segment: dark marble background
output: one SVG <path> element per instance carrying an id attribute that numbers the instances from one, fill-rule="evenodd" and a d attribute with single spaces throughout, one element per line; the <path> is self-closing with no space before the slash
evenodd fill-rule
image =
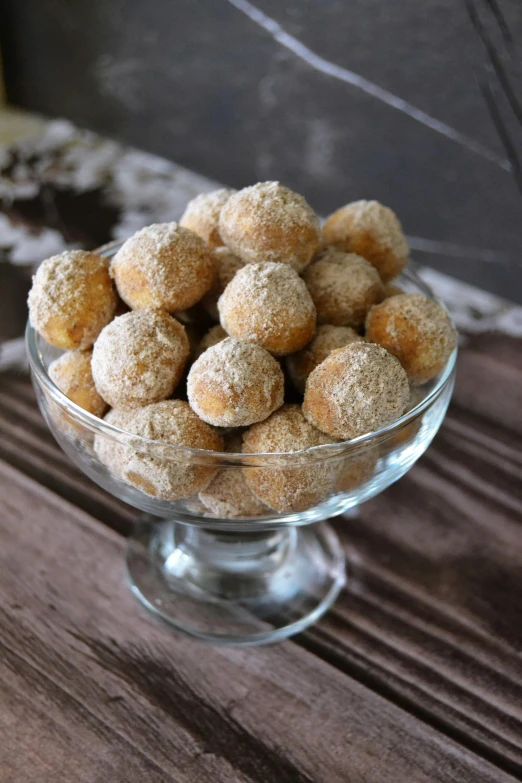
<path id="1" fill-rule="evenodd" d="M 8 96 L 12 103 L 47 115 L 68 117 L 78 124 L 160 154 L 235 187 L 265 179 L 279 179 L 304 194 L 321 214 L 355 198 L 378 198 L 398 211 L 419 260 L 522 302 L 522 81 L 521 77 L 522 7 L 520 0 L 295 0 L 286 3 L 264 0 L 158 0 L 4 0 L 0 8 L 0 31 Z"/>

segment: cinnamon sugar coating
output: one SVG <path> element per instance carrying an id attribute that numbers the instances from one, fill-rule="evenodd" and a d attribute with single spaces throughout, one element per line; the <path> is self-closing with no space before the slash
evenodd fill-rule
<path id="1" fill-rule="evenodd" d="M 29 298 L 31 322 L 50 343 L 71 349 L 50 365 L 49 376 L 72 401 L 99 417 L 111 403 L 106 421 L 125 431 L 112 439 L 98 430 L 87 440 L 83 426 L 57 405 L 60 431 L 91 446 L 113 475 L 155 498 L 186 500 L 184 508 L 209 519 L 244 519 L 305 511 L 336 493 L 353 493 L 373 477 L 378 457 L 385 467 L 390 453 L 417 439 L 422 417 L 351 449 L 338 443 L 383 428 L 419 401 L 419 387 L 407 388 L 430 379 L 443 368 L 455 344 L 455 332 L 445 312 L 425 296 L 405 294 L 396 284 L 396 276 L 408 261 L 408 247 L 395 213 L 373 200 L 347 204 L 327 219 L 322 236 L 316 215 L 302 197 L 274 181 L 235 191 L 224 189 L 196 197 L 187 206 L 180 222 L 149 226 L 124 243 L 110 264 L 98 255 L 75 250 L 47 260 L 38 272 Z M 227 466 L 217 452 L 222 449 L 254 455 Z M 236 428 L 226 436 L 226 446 L 216 427 Z M 284 405 L 284 372 L 293 379 L 286 384 L 289 395 Z M 210 454 L 198 455 L 185 449 L 203 449 Z M 208 329 L 217 317 L 222 323 Z M 129 306 L 134 309 L 114 319 Z"/>
<path id="2" fill-rule="evenodd" d="M 289 264 L 299 272 L 310 262 L 318 247 L 320 231 L 319 219 L 303 197 L 277 182 L 264 182 L 242 189 L 228 199 L 221 211 L 219 226 L 221 237 L 228 248 L 246 262 L 257 263 L 268 261 Z"/>
<path id="3" fill-rule="evenodd" d="M 271 510 L 260 500 L 256 496 L 247 483 L 243 469 L 236 466 L 222 468 L 207 487 L 199 493 L 199 498 L 206 510 L 216 518 L 252 518 L 271 514 Z M 225 437 L 225 451 L 231 453 L 240 453 L 242 448 L 242 436 L 236 432 Z"/>
<path id="4" fill-rule="evenodd" d="M 379 346 L 362 342 L 352 344 L 331 353 L 310 375 L 307 380 L 303 405 L 303 413 L 309 421 L 321 430 L 335 438 L 350 439 L 375 431 L 391 423 L 403 413 L 409 398 L 409 386 L 406 374 L 395 357 Z"/>
<path id="5" fill-rule="evenodd" d="M 202 337 L 198 344 L 194 359 L 197 359 L 208 349 L 218 344 L 229 336 L 220 324 L 217 324 L 210 328 Z"/>
<path id="6" fill-rule="evenodd" d="M 115 319 L 102 331 L 94 346 L 92 360 L 92 371 L 96 388 L 105 401 L 114 407 L 127 410 L 162 400 L 170 396 L 181 378 L 190 350 L 189 342 L 184 327 L 175 319 L 162 311 L 136 310 Z"/>
<path id="7" fill-rule="evenodd" d="M 218 302 L 221 324 L 228 334 L 242 340 L 260 345 L 275 355 L 284 355 L 298 350 L 308 343 L 315 333 L 316 317 L 315 307 L 304 282 L 289 265 L 268 262 L 257 264 L 248 264 L 238 271 L 223 293 Z"/>
<path id="8" fill-rule="evenodd" d="M 332 351 L 343 347 L 353 342 L 365 341 L 352 327 L 323 324 L 318 327 L 315 335 L 306 347 L 286 357 L 286 367 L 293 383 L 299 391 L 304 392 L 306 381 L 309 375 Z"/>
<path id="9" fill-rule="evenodd" d="M 395 450 L 396 448 L 401 447 L 412 441 L 419 431 L 422 425 L 423 418 L 423 414 L 421 414 L 408 424 L 403 426 L 391 437 L 380 444 L 380 453 L 384 455 Z M 406 407 L 404 413 L 408 413 L 422 401 L 425 395 L 422 388 L 418 386 L 410 386 L 410 396 Z"/>
<path id="10" fill-rule="evenodd" d="M 225 247 L 219 247 L 214 252 L 217 262 L 217 274 L 216 279 L 211 289 L 206 293 L 201 302 L 202 305 L 208 313 L 214 320 L 219 321 L 219 313 L 217 304 L 220 297 L 239 269 L 245 266 L 245 262 Z"/>
<path id="11" fill-rule="evenodd" d="M 194 411 L 205 421 L 216 426 L 229 427 L 247 426 L 265 419 L 275 410 L 283 404 L 284 394 L 284 377 L 279 363 L 265 350 L 259 346 L 228 337 L 203 353 L 192 366 L 187 379 L 187 393 L 190 404 Z"/>
<path id="12" fill-rule="evenodd" d="M 121 478 L 122 464 L 122 457 L 124 442 L 120 441 L 116 438 L 101 433 L 97 433 L 94 442 L 94 448 L 100 460 L 116 477 Z M 111 408 L 104 417 L 105 421 L 115 427 L 125 430 L 132 416 L 132 411 L 123 411 Z"/>
<path id="13" fill-rule="evenodd" d="M 179 225 L 196 233 L 205 241 L 210 248 L 216 248 L 224 244 L 219 231 L 219 219 L 222 208 L 228 200 L 236 191 L 228 188 L 222 188 L 212 192 L 199 194 L 187 204 L 184 212 L 179 221 Z"/>
<path id="14" fill-rule="evenodd" d="M 109 275 L 109 261 L 94 253 L 78 250 L 69 250 L 43 261 L 33 278 L 33 284 L 28 298 L 30 322 L 48 343 L 64 350 L 87 349 L 93 344 L 100 332 L 113 318 L 117 305 L 117 295 Z"/>
<path id="15" fill-rule="evenodd" d="M 346 253 L 331 247 L 323 253 L 316 262 L 307 267 L 303 273 L 303 277 L 316 308 L 318 322 L 340 326 L 349 326 L 357 330 L 363 325 L 367 314 L 371 306 L 381 301 L 384 297 L 384 287 L 376 268 L 362 257 L 353 253 Z"/>
<path id="16" fill-rule="evenodd" d="M 139 231 L 125 242 L 112 260 L 110 271 L 122 299 L 133 309 L 160 309 L 170 313 L 189 308 L 201 299 L 213 284 L 216 273 L 216 261 L 214 255 L 202 239 L 192 231 L 174 223 L 154 224 Z"/>
<path id="17" fill-rule="evenodd" d="M 108 406 L 96 389 L 92 375 L 91 366 L 92 350 L 84 351 L 70 351 L 63 354 L 50 364 L 48 372 L 50 377 L 59 389 L 71 400 L 85 410 L 98 417 L 102 417 Z"/>
<path id="18" fill-rule="evenodd" d="M 360 200 L 343 206 L 327 218 L 323 227 L 323 239 L 326 245 L 333 245 L 342 250 L 358 254 L 366 259 L 375 266 L 384 282 L 388 282 L 399 274 L 408 262 L 409 248 L 400 223 L 395 213 L 377 201 Z"/>
<path id="19" fill-rule="evenodd" d="M 121 474 L 126 481 L 151 496 L 171 500 L 186 498 L 200 491 L 210 483 L 217 471 L 216 466 L 197 464 L 181 452 L 169 451 L 168 446 L 180 446 L 211 451 L 221 451 L 223 447 L 222 438 L 216 430 L 198 418 L 186 402 L 179 400 L 165 400 L 136 410 L 127 422 L 127 430 L 134 435 L 149 439 L 156 443 L 148 443 L 135 440 L 124 446 L 121 457 Z"/>
<path id="20" fill-rule="evenodd" d="M 350 493 L 357 489 L 371 478 L 374 472 L 378 457 L 378 448 L 372 447 L 360 454 L 356 454 L 345 457 L 342 463 L 342 468 L 335 486 L 335 492 L 341 492 Z"/>
<path id="21" fill-rule="evenodd" d="M 291 465 L 282 458 L 280 467 L 245 467 L 244 472 L 248 484 L 257 497 L 273 509 L 280 512 L 298 512 L 313 506 L 326 499 L 332 491 L 342 467 L 342 462 L 338 459 L 321 459 L 312 454 L 304 454 L 295 458 Z M 307 421 L 299 405 L 285 405 L 263 422 L 254 425 L 243 435 L 243 453 L 255 453 L 294 452 L 331 443 L 333 439 L 326 435 Z"/>
<path id="22" fill-rule="evenodd" d="M 442 370 L 456 345 L 456 331 L 447 312 L 436 302 L 420 294 L 400 294 L 387 299 L 370 310 L 366 321 L 367 339 L 381 345 L 398 359 L 406 371 L 412 383 L 419 384 L 428 381 Z"/>

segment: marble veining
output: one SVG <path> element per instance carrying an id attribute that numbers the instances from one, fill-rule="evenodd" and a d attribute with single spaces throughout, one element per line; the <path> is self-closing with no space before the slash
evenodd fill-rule
<path id="1" fill-rule="evenodd" d="M 500 156 L 472 138 L 443 122 L 361 75 L 327 60 L 319 55 L 293 36 L 286 32 L 277 21 L 270 17 L 247 0 L 226 0 L 232 5 L 269 33 L 273 39 L 319 72 L 347 83 L 408 116 L 424 125 L 486 159 L 498 165 L 510 173 L 512 169 L 510 161 Z"/>
<path id="2" fill-rule="evenodd" d="M 477 261 L 518 266 L 522 264 L 521 259 L 501 250 L 475 247 L 415 236 L 408 235 L 407 238 L 412 250 L 432 254 Z"/>

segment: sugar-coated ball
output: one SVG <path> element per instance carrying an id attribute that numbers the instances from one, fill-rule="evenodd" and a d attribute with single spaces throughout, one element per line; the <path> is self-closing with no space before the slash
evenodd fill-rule
<path id="1" fill-rule="evenodd" d="M 290 266 L 286 264 L 267 262 L 258 264 L 248 264 L 238 271 L 223 293 L 218 302 L 221 324 L 228 334 L 242 340 L 260 345 L 275 355 L 285 355 L 298 350 L 308 343 L 315 333 L 316 319 L 315 307 L 304 282 Z"/>
<path id="2" fill-rule="evenodd" d="M 104 433 L 98 432 L 95 437 L 94 444 L 94 448 L 97 455 L 100 460 L 116 477 L 121 478 L 123 449 L 125 444 L 125 440 L 120 440 L 115 436 L 108 435 Z M 121 430 L 126 430 L 128 423 L 132 416 L 132 411 L 123 411 L 112 408 L 105 414 L 104 421 Z"/>
<path id="3" fill-rule="evenodd" d="M 264 182 L 242 189 L 229 198 L 221 210 L 219 228 L 222 239 L 227 247 L 246 262 L 257 263 L 267 261 L 288 264 L 299 272 L 310 262 L 318 246 L 320 234 L 319 220 L 312 209 L 303 197 L 278 182 Z"/>
<path id="4" fill-rule="evenodd" d="M 47 259 L 41 264 L 33 278 L 33 284 L 28 298 L 30 322 L 48 343 L 64 350 L 85 349 L 92 345 L 103 328 L 112 320 L 117 306 L 118 298 L 109 274 L 109 262 L 97 254 L 80 250 L 70 250 Z"/>
<path id="5" fill-rule="evenodd" d="M 311 372 L 335 350 L 343 347 L 353 342 L 360 342 L 365 340 L 351 327 L 323 324 L 318 327 L 315 335 L 306 347 L 286 357 L 286 366 L 291 379 L 298 391 L 304 392 L 306 381 Z"/>
<path id="6" fill-rule="evenodd" d="M 210 451 L 222 451 L 223 442 L 219 432 L 203 421 L 193 412 L 188 403 L 180 400 L 165 400 L 136 410 L 127 422 L 127 430 L 134 435 L 153 441 L 149 443 L 136 439 L 123 447 L 121 474 L 126 481 L 151 496 L 169 500 L 174 500 L 188 497 L 200 491 L 209 484 L 216 474 L 217 468 L 210 464 L 197 464 L 197 460 L 183 459 L 183 454 L 174 449 L 169 453 L 168 446 L 185 447 Z"/>
<path id="7" fill-rule="evenodd" d="M 98 417 L 102 417 L 108 406 L 104 399 L 100 395 L 95 386 L 92 374 L 91 366 L 92 350 L 84 351 L 68 351 L 52 362 L 49 367 L 49 375 L 59 389 L 71 400 L 85 410 Z"/>
<path id="8" fill-rule="evenodd" d="M 400 223 L 395 213 L 377 201 L 360 200 L 343 206 L 327 218 L 323 227 L 323 240 L 326 245 L 333 245 L 342 250 L 358 254 L 368 260 L 375 266 L 384 282 L 388 282 L 399 274 L 408 262 L 409 248 Z"/>
<path id="9" fill-rule="evenodd" d="M 94 346 L 92 361 L 92 373 L 97 390 L 104 400 L 113 407 L 126 410 L 142 406 L 165 399 L 171 395 L 181 378 L 190 350 L 189 342 L 183 326 L 166 312 L 147 310 L 135 310 L 115 319 L 102 331 Z"/>
<path id="10" fill-rule="evenodd" d="M 124 243 L 112 260 L 110 271 L 122 299 L 133 309 L 160 309 L 170 313 L 189 308 L 200 300 L 213 284 L 216 274 L 216 260 L 211 250 L 197 234 L 174 223 L 154 224 L 140 230 Z"/>
<path id="11" fill-rule="evenodd" d="M 370 310 L 366 323 L 366 332 L 368 340 L 379 344 L 396 357 L 405 369 L 412 383 L 419 384 L 428 381 L 442 370 L 456 345 L 456 331 L 447 312 L 436 302 L 420 294 L 400 294 L 387 299 Z"/>
<path id="12" fill-rule="evenodd" d="M 229 466 L 222 468 L 205 489 L 199 492 L 199 498 L 206 511 L 216 518 L 253 518 L 272 514 L 271 510 L 253 493 L 246 480 L 244 470 L 238 466 Z M 231 453 L 240 453 L 242 449 L 242 436 L 235 432 L 225 437 L 225 451 Z"/>
<path id="13" fill-rule="evenodd" d="M 216 426 L 229 427 L 247 426 L 265 419 L 284 402 L 284 376 L 278 361 L 259 345 L 251 344 L 229 337 L 203 353 L 191 367 L 187 381 L 187 393 L 190 404 L 194 411 L 205 421 Z"/>
<path id="14" fill-rule="evenodd" d="M 217 304 L 220 297 L 239 269 L 245 266 L 245 262 L 225 247 L 219 247 L 214 252 L 217 262 L 217 274 L 216 279 L 212 287 L 203 298 L 201 304 L 214 320 L 219 321 L 219 313 Z"/>
<path id="15" fill-rule="evenodd" d="M 303 273 L 303 277 L 316 308 L 318 323 L 347 326 L 357 329 L 363 326 L 367 314 L 371 306 L 381 301 L 384 297 L 384 287 L 378 272 L 372 264 L 360 256 L 335 249 L 329 249 L 320 256 L 319 260 L 307 267 Z"/>
<path id="16" fill-rule="evenodd" d="M 391 423 L 403 413 L 409 398 L 409 385 L 407 376 L 400 364 L 392 355 L 378 345 L 356 342 L 333 352 L 309 375 L 306 385 L 303 407 L 304 415 L 313 425 L 334 438 L 351 439 L 377 430 Z"/>
<path id="17" fill-rule="evenodd" d="M 341 469 L 343 463 L 337 458 L 314 458 L 307 454 L 281 459 L 280 466 L 244 468 L 247 483 L 258 498 L 275 510 L 281 512 L 296 512 L 304 510 L 325 500 L 332 491 Z M 286 404 L 263 422 L 253 425 L 243 435 L 243 453 L 284 453 L 301 451 L 317 446 L 321 446 L 332 442 L 332 438 L 320 431 L 305 418 L 299 405 Z"/>
<path id="18" fill-rule="evenodd" d="M 179 221 L 180 226 L 189 229 L 197 234 L 207 243 L 210 248 L 216 248 L 224 244 L 219 232 L 219 219 L 222 208 L 228 200 L 236 191 L 228 188 L 222 188 L 212 192 L 199 194 L 187 204 L 184 212 Z"/>
<path id="19" fill-rule="evenodd" d="M 212 327 L 203 335 L 198 344 L 195 354 L 196 359 L 209 348 L 210 348 L 227 338 L 229 336 L 220 324 L 217 324 Z"/>

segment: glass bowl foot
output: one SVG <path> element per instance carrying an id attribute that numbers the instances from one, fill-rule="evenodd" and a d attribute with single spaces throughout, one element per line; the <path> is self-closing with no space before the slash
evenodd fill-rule
<path id="1" fill-rule="evenodd" d="M 147 608 L 180 631 L 211 643 L 242 646 L 273 642 L 294 635 L 316 621 L 334 602 L 345 581 L 344 555 L 334 531 L 324 522 L 300 528 L 224 533 L 170 521 L 139 524 L 128 544 L 127 565 L 132 591 Z"/>

